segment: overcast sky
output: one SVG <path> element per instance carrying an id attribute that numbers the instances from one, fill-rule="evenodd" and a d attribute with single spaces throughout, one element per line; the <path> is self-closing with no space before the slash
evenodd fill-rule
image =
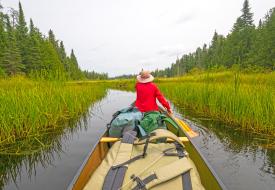
<path id="1" fill-rule="evenodd" d="M 241 15 L 241 11 L 243 0 L 21 0 L 22 5 L 25 13 L 26 19 L 33 18 L 34 24 L 45 34 L 52 28 L 57 38 L 64 41 L 67 52 L 74 48 L 81 69 L 94 70 L 100 72 L 108 72 L 110 76 L 138 73 L 142 68 L 152 70 L 157 68 L 162 69 L 171 65 L 177 57 L 181 57 L 185 53 L 193 52 L 197 47 L 210 42 L 215 30 L 220 34 L 227 35 L 231 29 L 237 17 Z M 255 24 L 266 14 L 269 9 L 275 6 L 275 0 L 250 0 L 250 5 L 254 14 Z M 18 0 L 0 0 L 5 7 L 12 7 L 18 9 Z"/>

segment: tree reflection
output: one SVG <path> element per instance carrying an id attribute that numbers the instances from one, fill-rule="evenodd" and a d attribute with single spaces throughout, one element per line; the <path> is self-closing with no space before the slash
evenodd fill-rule
<path id="1" fill-rule="evenodd" d="M 44 168 L 46 168 L 50 165 L 52 165 L 55 158 L 60 156 L 64 149 L 67 143 L 71 138 L 74 133 L 84 128 L 87 128 L 87 120 L 89 115 L 85 114 L 79 121 L 70 121 L 66 123 L 66 127 L 62 126 L 62 128 L 52 131 L 48 131 L 34 137 L 30 139 L 20 140 L 13 144 L 0 144 L 0 189 L 3 189 L 7 182 L 12 181 L 16 186 L 16 179 L 21 178 L 22 169 L 26 169 L 29 179 L 36 175 L 36 169 L 39 164 Z"/>
<path id="2" fill-rule="evenodd" d="M 220 121 L 213 120 L 210 118 L 206 118 L 198 114 L 196 114 L 191 111 L 186 109 L 180 108 L 179 111 L 180 113 L 184 113 L 187 118 L 189 119 L 191 127 L 200 133 L 200 144 L 207 144 L 211 141 L 212 142 L 218 139 L 219 143 L 222 143 L 225 152 L 231 152 L 235 155 L 239 153 L 242 155 L 251 155 L 255 163 L 256 159 L 260 160 L 261 165 L 259 168 L 262 172 L 270 174 L 275 175 L 275 151 L 273 143 L 275 142 L 274 137 L 264 135 L 245 132 L 229 126 L 225 124 Z"/>

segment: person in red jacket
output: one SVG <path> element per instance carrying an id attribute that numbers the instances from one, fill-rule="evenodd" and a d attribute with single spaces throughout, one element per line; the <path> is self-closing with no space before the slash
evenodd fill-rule
<path id="1" fill-rule="evenodd" d="M 167 101 L 161 93 L 157 86 L 152 82 L 154 78 L 150 73 L 149 71 L 141 71 L 140 75 L 137 76 L 137 82 L 135 87 L 136 89 L 136 99 L 135 106 L 142 112 L 159 111 L 156 100 L 157 100 L 167 109 L 168 113 L 172 113 L 169 103 Z"/>

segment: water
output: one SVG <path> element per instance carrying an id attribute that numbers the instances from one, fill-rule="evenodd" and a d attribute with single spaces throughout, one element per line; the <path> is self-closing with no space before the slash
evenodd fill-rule
<path id="1" fill-rule="evenodd" d="M 61 146 L 58 150 L 46 155 L 42 160 L 38 159 L 38 161 L 31 164 L 33 168 L 30 173 L 29 163 L 28 161 L 20 166 L 21 171 L 16 173 L 18 174 L 14 181 L 11 177 L 6 183 L 4 190 L 13 190 L 17 189 L 24 190 L 61 190 L 66 189 L 84 160 L 93 146 L 104 132 L 106 128 L 106 124 L 111 120 L 113 113 L 120 109 L 129 105 L 134 101 L 134 94 L 111 90 L 108 94 L 102 101 L 94 105 L 90 112 L 90 116 L 86 122 L 87 128 L 83 127 L 78 127 L 73 132 L 69 131 L 64 135 L 62 136 L 60 144 Z M 5 164 L 1 159 L 0 164 Z"/>
<path id="2" fill-rule="evenodd" d="M 134 93 L 110 90 L 105 98 L 100 102 L 94 105 L 91 109 L 88 117 L 84 124 L 76 126 L 75 130 L 68 130 L 64 135 L 53 138 L 57 142 L 52 151 L 45 152 L 39 156 L 28 158 L 10 158 L 6 159 L 0 158 L 0 172 L 4 165 L 4 161 L 9 160 L 14 164 L 9 168 L 13 176 L 14 180 L 10 175 L 4 180 L 4 175 L 0 173 L 0 180 L 5 182 L 3 189 L 8 190 L 22 189 L 23 190 L 31 190 L 66 189 L 84 160 L 93 146 L 104 132 L 107 124 L 110 120 L 114 112 L 127 106 L 134 101 L 135 97 Z M 178 116 L 182 115 L 178 113 L 184 113 L 184 117 L 194 130 L 198 131 L 200 135 L 195 141 L 216 172 L 224 182 L 228 189 L 237 190 L 249 189 L 252 190 L 270 190 L 275 188 L 275 151 L 273 150 L 264 148 L 264 146 L 270 142 L 257 136 L 246 135 L 229 127 L 225 126 L 221 123 L 201 117 L 175 106 L 175 111 Z"/>
<path id="3" fill-rule="evenodd" d="M 275 150 L 264 148 L 274 142 L 274 139 L 268 139 L 259 135 L 248 134 L 235 129 L 218 121 L 214 121 L 210 119 L 201 117 L 192 113 L 188 110 L 182 109 L 178 109 L 180 113 L 185 113 L 185 120 L 193 129 L 199 133 L 199 137 L 195 138 L 194 141 L 198 146 L 201 151 L 229 190 L 275 190 Z"/>

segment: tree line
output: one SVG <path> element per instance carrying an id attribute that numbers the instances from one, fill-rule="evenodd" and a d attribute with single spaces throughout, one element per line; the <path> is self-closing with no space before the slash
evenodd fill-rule
<path id="1" fill-rule="evenodd" d="M 17 10 L 10 8 L 8 12 L 4 14 L 4 8 L 0 3 L 0 76 L 4 76 L 25 75 L 29 77 L 58 80 L 68 80 L 91 79 L 105 79 L 109 77 L 106 73 L 102 73 L 83 71 L 79 67 L 77 59 L 73 50 L 71 50 L 70 55 L 66 55 L 65 47 L 62 41 L 57 40 L 53 31 L 49 29 L 48 36 L 43 35 L 35 25 L 31 19 L 28 27 L 25 20 L 24 13 L 21 3 L 19 1 L 19 10 Z"/>
<path id="2" fill-rule="evenodd" d="M 170 77 L 183 75 L 194 70 L 206 70 L 237 67 L 238 69 L 258 71 L 267 70 L 275 71 L 275 8 L 270 9 L 263 19 L 260 20 L 257 26 L 254 25 L 253 20 L 253 14 L 249 5 L 249 1 L 245 0 L 243 4 L 242 13 L 237 19 L 231 31 L 226 37 L 215 32 L 209 47 L 205 43 L 202 47 L 198 47 L 195 52 L 183 55 L 182 57 L 177 59 L 171 66 L 162 70 L 154 70 L 153 75 L 160 77 Z"/>

